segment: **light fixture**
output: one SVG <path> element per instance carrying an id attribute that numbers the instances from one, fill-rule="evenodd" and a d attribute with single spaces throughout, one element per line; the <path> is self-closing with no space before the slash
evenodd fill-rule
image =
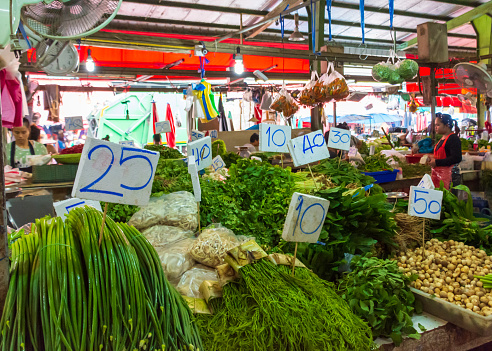
<path id="1" fill-rule="evenodd" d="M 240 75 L 244 73 L 244 69 L 243 58 L 241 54 L 240 53 L 240 49 L 241 48 L 237 47 L 237 52 L 234 57 L 235 61 L 234 70 L 236 74 Z"/>
<path id="2" fill-rule="evenodd" d="M 95 63 L 91 55 L 91 49 L 88 49 L 88 56 L 86 60 L 86 68 L 88 72 L 94 72 L 95 70 Z"/>
<path id="3" fill-rule="evenodd" d="M 295 24 L 295 29 L 288 39 L 290 41 L 304 41 L 305 39 L 305 38 L 299 31 L 299 16 L 297 12 L 294 16 Z"/>

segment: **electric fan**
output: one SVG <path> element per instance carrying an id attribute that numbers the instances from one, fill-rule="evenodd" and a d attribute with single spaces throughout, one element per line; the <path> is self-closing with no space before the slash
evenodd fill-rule
<path id="1" fill-rule="evenodd" d="M 492 78 L 490 74 L 480 65 L 465 62 L 463 63 L 459 63 L 454 66 L 453 73 L 454 78 L 458 85 L 459 85 L 463 88 L 469 89 L 472 88 L 476 89 L 480 93 L 486 93 L 492 90 Z"/>
<path id="2" fill-rule="evenodd" d="M 16 32 L 21 18 L 24 25 L 26 26 L 39 36 L 56 40 L 64 40 L 75 39 L 90 35 L 98 31 L 107 25 L 115 16 L 123 0 L 46 0 L 42 1 L 38 0 L 2 0 L 0 3 L 0 23 L 10 23 L 4 28 L 0 30 L 0 47 L 5 47 L 9 42 L 10 36 Z"/>

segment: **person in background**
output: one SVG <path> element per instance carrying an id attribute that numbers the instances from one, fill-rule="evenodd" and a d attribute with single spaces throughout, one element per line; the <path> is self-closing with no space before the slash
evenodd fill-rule
<path id="1" fill-rule="evenodd" d="M 154 133 L 153 138 L 154 145 L 161 145 L 162 143 L 161 138 L 161 134 L 155 134 Z"/>
<path id="2" fill-rule="evenodd" d="M 29 140 L 40 142 L 41 140 L 41 132 L 39 128 L 34 125 L 31 125 L 30 128 L 30 133 Z M 49 154 L 56 154 L 57 152 L 54 146 L 50 144 L 44 144 Z"/>
<path id="3" fill-rule="evenodd" d="M 22 127 L 13 127 L 12 132 L 15 140 L 8 144 L 6 148 L 6 164 L 14 168 L 18 168 L 22 171 L 32 173 L 32 168 L 29 163 L 27 155 L 44 155 L 48 154 L 46 147 L 37 141 L 29 140 L 30 130 L 30 123 L 28 119 L 24 118 Z"/>
<path id="4" fill-rule="evenodd" d="M 256 133 L 255 133 L 251 135 L 250 139 L 250 143 L 243 145 L 243 147 L 247 147 L 249 152 L 255 152 L 259 146 L 259 135 Z"/>
<path id="5" fill-rule="evenodd" d="M 436 134 L 441 134 L 442 136 L 441 140 L 437 143 L 434 149 L 434 154 L 430 158 L 428 162 L 432 168 L 432 172 L 431 177 L 436 188 L 440 187 L 440 181 L 442 180 L 446 189 L 450 188 L 451 181 L 453 180 L 453 173 L 459 175 L 460 172 L 452 169 L 462 161 L 461 141 L 459 137 L 460 130 L 456 123 L 449 114 L 436 113 L 435 126 Z M 454 126 L 455 131 L 453 134 L 453 127 Z M 457 178 L 455 182 L 452 182 L 456 185 Z"/>
<path id="6" fill-rule="evenodd" d="M 57 146 L 58 152 L 66 148 L 65 138 L 64 133 L 63 131 L 59 131 L 57 134 L 58 138 L 57 142 Z"/>

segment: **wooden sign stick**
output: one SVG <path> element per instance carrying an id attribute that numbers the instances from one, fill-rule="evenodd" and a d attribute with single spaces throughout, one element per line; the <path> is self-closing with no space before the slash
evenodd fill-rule
<path id="1" fill-rule="evenodd" d="M 296 260 L 297 251 L 298 247 L 298 242 L 296 242 L 295 247 L 294 256 L 292 266 L 292 276 L 294 276 Z"/>
<path id="2" fill-rule="evenodd" d="M 308 167 L 312 177 L 317 191 L 319 190 L 314 176 L 310 166 L 308 163 Z"/>

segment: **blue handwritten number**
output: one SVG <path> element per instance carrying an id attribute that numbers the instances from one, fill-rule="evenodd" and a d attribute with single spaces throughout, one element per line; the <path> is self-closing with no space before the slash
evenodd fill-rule
<path id="1" fill-rule="evenodd" d="M 204 160 L 208 157 L 210 156 L 210 147 L 206 144 L 202 146 L 200 150 L 200 154 L 198 151 L 198 148 L 194 149 L 192 149 L 192 153 L 196 160 L 198 166 L 200 165 L 200 161 Z M 205 149 L 207 150 L 207 154 L 205 156 Z M 195 155 L 195 151 L 196 149 L 196 153 Z"/>
<path id="2" fill-rule="evenodd" d="M 96 149 L 104 148 L 108 149 L 111 153 L 112 157 L 111 162 L 105 172 L 98 178 L 93 182 L 86 186 L 81 189 L 80 188 L 80 192 L 89 192 L 105 194 L 113 195 L 121 197 L 123 197 L 123 195 L 124 194 L 115 192 L 103 190 L 92 189 L 93 186 L 101 181 L 109 172 L 114 162 L 114 154 L 110 147 L 106 145 L 98 145 L 91 149 L 88 154 L 88 159 L 91 160 L 91 157 L 94 151 L 98 150 Z"/>
<path id="3" fill-rule="evenodd" d="M 436 214 L 440 212 L 441 210 L 441 206 L 438 201 L 434 200 L 430 202 L 428 208 L 430 213 L 431 212 L 432 214 Z M 431 209 L 431 204 L 435 202 L 438 206 L 438 210 L 434 212 Z"/>
<path id="4" fill-rule="evenodd" d="M 311 141 L 309 139 L 308 135 L 305 135 L 303 139 L 303 151 L 304 155 L 309 149 L 311 152 L 312 153 L 314 153 L 313 148 L 312 144 L 311 146 Z M 306 148 L 306 140 L 309 146 L 309 147 Z"/>
<path id="5" fill-rule="evenodd" d="M 85 201 L 82 201 L 68 206 L 66 207 L 66 211 L 69 212 L 70 210 L 71 209 L 81 205 L 85 204 Z"/>
<path id="6" fill-rule="evenodd" d="M 297 207 L 296 206 L 296 211 L 298 211 L 298 215 L 296 221 L 296 223 L 294 227 L 293 236 L 295 235 L 295 230 L 299 224 L 299 228 L 303 234 L 308 235 L 315 234 L 313 233 L 317 232 L 323 223 L 323 220 L 325 216 L 325 212 L 326 212 L 324 208 L 321 204 L 317 203 L 312 204 L 305 209 L 302 213 L 301 217 L 301 212 L 303 204 L 303 198 L 301 194 L 298 198 L 299 203 Z M 323 213 L 321 217 L 322 219 L 318 226 L 313 231 L 309 232 L 305 232 L 302 227 L 302 222 L 306 213 L 312 208 L 314 207 L 317 206 L 321 207 Z M 299 223 L 299 218 L 301 218 L 300 222 Z"/>
<path id="7" fill-rule="evenodd" d="M 420 212 L 418 211 L 417 210 L 415 206 L 413 207 L 415 212 L 418 214 L 422 214 L 426 212 L 427 210 L 427 202 L 425 199 L 421 198 L 417 199 L 417 193 L 429 194 L 429 192 L 425 191 L 418 190 L 414 190 L 414 205 L 419 201 L 424 201 L 425 205 L 424 210 Z"/>
<path id="8" fill-rule="evenodd" d="M 137 187 L 133 187 L 122 184 L 120 186 L 125 189 L 130 190 L 139 190 L 143 189 L 148 185 L 151 180 L 154 173 L 153 167 L 151 162 L 148 157 L 140 155 L 134 155 L 124 158 L 123 155 L 125 151 L 140 152 L 140 153 L 149 154 L 153 155 L 153 153 L 148 151 L 134 148 L 126 148 L 126 147 L 121 150 L 120 166 L 127 161 L 133 159 L 142 159 L 148 162 L 149 165 L 151 170 L 150 175 L 146 183 L 142 186 Z"/>
<path id="9" fill-rule="evenodd" d="M 282 129 L 278 129 L 273 132 L 273 135 L 271 132 L 271 127 L 268 127 L 266 133 L 268 137 L 267 139 L 268 141 L 268 148 L 270 145 L 270 140 L 272 141 L 275 146 L 280 147 L 284 146 L 286 141 L 286 138 L 285 133 Z M 283 136 L 283 139 L 281 143 L 276 143 L 275 140 L 275 135 L 279 132 L 281 132 Z"/>
<path id="10" fill-rule="evenodd" d="M 318 133 L 320 134 L 316 134 L 313 139 L 313 145 L 316 147 L 323 147 L 325 144 L 324 138 L 322 134 Z M 319 136 L 321 139 L 321 143 L 316 144 L 316 140 Z"/>

